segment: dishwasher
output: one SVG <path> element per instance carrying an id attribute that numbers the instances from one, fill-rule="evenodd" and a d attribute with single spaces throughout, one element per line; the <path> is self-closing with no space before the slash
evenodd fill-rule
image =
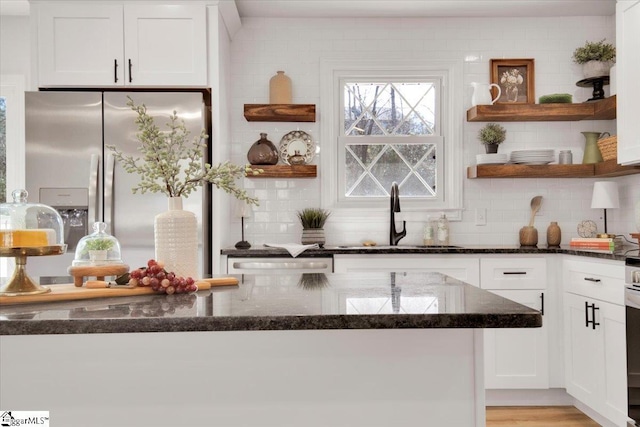
<path id="1" fill-rule="evenodd" d="M 333 258 L 330 257 L 289 258 L 265 257 L 261 258 L 235 258 L 229 257 L 227 260 L 227 274 L 288 274 L 311 273 L 333 273 Z"/>

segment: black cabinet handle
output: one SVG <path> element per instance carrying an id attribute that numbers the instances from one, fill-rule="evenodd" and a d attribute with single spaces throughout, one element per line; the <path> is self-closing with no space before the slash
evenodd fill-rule
<path id="1" fill-rule="evenodd" d="M 503 275 L 526 275 L 527 273 L 528 272 L 519 271 L 515 271 L 513 272 L 503 272 Z"/>
<path id="2" fill-rule="evenodd" d="M 540 295 L 541 303 L 541 315 L 545 316 L 544 315 L 544 293 L 543 291 Z"/>
<path id="3" fill-rule="evenodd" d="M 596 326 L 600 325 L 600 323 L 595 321 L 595 311 L 600 309 L 594 305 L 596 304 L 590 304 L 589 305 L 587 301 L 585 301 L 585 313 L 586 325 L 584 326 L 588 327 L 590 322 L 592 326 L 592 329 L 596 330 Z M 588 312 L 590 308 L 591 310 L 591 314 L 592 320 L 589 320 L 589 316 Z"/>
<path id="4" fill-rule="evenodd" d="M 114 83 L 117 83 L 118 81 L 117 70 L 118 66 L 117 59 L 114 59 Z"/>
<path id="5" fill-rule="evenodd" d="M 585 277 L 584 280 L 586 281 L 597 282 L 601 282 L 601 280 L 599 279 L 589 277 Z"/>
<path id="6" fill-rule="evenodd" d="M 130 84 L 132 81 L 132 63 L 131 59 L 128 59 L 128 64 L 129 80 Z"/>
<path id="7" fill-rule="evenodd" d="M 591 304 L 592 314 L 592 329 L 596 330 L 596 326 L 600 325 L 600 323 L 595 321 L 595 310 L 599 310 L 599 308 L 595 306 L 595 304 L 593 304 L 592 306 Z"/>
<path id="8" fill-rule="evenodd" d="M 588 308 L 589 310 L 589 305 L 587 301 L 585 301 L 585 327 L 588 327 L 590 322 L 589 319 L 589 314 Z"/>

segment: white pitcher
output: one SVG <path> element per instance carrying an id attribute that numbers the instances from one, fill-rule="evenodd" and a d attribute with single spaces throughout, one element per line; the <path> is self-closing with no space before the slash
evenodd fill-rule
<path id="1" fill-rule="evenodd" d="M 472 81 L 471 85 L 474 89 L 472 97 L 472 106 L 481 105 L 493 105 L 497 99 L 499 99 L 501 95 L 501 88 L 496 84 L 478 83 Z M 490 91 L 492 86 L 497 88 L 497 95 L 493 100 Z"/>

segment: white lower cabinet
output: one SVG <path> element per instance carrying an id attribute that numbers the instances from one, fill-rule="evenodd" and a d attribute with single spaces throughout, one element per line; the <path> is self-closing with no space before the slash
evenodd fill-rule
<path id="1" fill-rule="evenodd" d="M 481 288 L 543 312 L 543 327 L 533 329 L 488 329 L 484 330 L 485 389 L 549 389 L 549 326 L 553 311 L 548 309 L 549 301 L 545 298 L 547 279 L 546 259 L 542 257 L 531 258 L 521 257 L 498 257 L 494 258 L 482 258 L 480 262 Z"/>
<path id="2" fill-rule="evenodd" d="M 475 256 L 456 255 L 430 255 L 412 254 L 402 255 L 366 254 L 364 255 L 334 255 L 334 273 L 359 272 L 436 272 L 441 273 L 475 286 L 479 286 L 479 258 Z"/>
<path id="3" fill-rule="evenodd" d="M 587 406 L 620 427 L 627 426 L 626 348 L 624 293 L 624 266 L 620 263 L 609 263 L 598 260 L 583 261 L 572 259 L 565 259 L 563 269 L 563 274 L 565 287 L 564 300 L 565 364 L 565 383 L 567 392 Z"/>

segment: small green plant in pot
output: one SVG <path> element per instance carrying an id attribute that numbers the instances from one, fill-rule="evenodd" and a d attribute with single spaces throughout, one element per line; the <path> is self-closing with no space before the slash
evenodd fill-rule
<path id="1" fill-rule="evenodd" d="M 302 238 L 302 244 L 312 244 L 317 243 L 319 247 L 323 247 L 326 241 L 323 228 L 328 218 L 331 214 L 330 211 L 318 208 L 306 208 L 297 213 L 303 227 Z"/>
<path id="2" fill-rule="evenodd" d="M 488 123 L 479 131 L 478 136 L 480 140 L 485 146 L 486 153 L 498 153 L 498 145 L 502 143 L 506 138 L 506 129 L 500 125 L 496 123 Z"/>
<path id="3" fill-rule="evenodd" d="M 590 78 L 608 76 L 612 65 L 614 64 L 616 56 L 616 48 L 611 44 L 605 43 L 605 39 L 595 42 L 586 41 L 584 46 L 577 48 L 573 53 L 573 62 L 582 65 L 584 78 Z"/>

